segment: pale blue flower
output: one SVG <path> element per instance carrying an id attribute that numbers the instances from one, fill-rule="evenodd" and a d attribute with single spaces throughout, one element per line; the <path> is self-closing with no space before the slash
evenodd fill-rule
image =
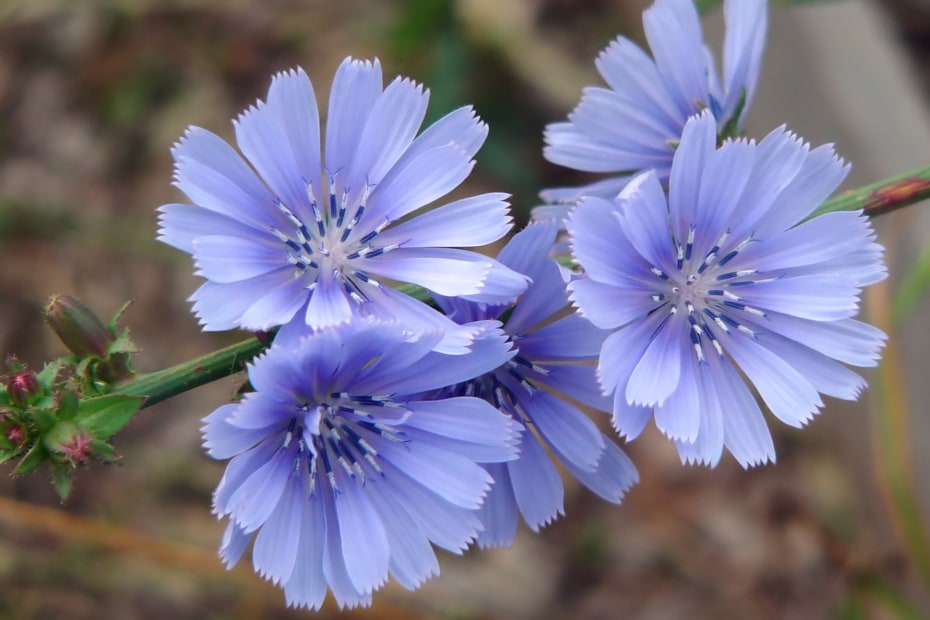
<path id="1" fill-rule="evenodd" d="M 385 584 L 389 574 L 404 587 L 412 590 L 440 571 L 431 543 L 456 553 L 462 552 L 482 528 L 477 511 L 493 480 L 480 464 L 514 459 L 519 433 L 510 419 L 479 398 L 453 397 L 426 401 L 412 395 L 470 379 L 504 363 L 514 355 L 503 334 L 487 321 L 471 355 L 443 355 L 432 350 L 441 338 L 440 332 L 408 333 L 396 324 L 365 321 L 319 330 L 295 342 L 278 337 L 274 346 L 247 367 L 253 390 L 239 403 L 222 406 L 205 419 L 205 445 L 213 458 L 231 460 L 213 498 L 216 514 L 230 518 L 220 553 L 229 566 L 236 563 L 254 536 L 252 559 L 256 572 L 283 588 L 289 605 L 319 609 L 329 588 L 340 606 L 370 605 L 372 592 Z"/>
<path id="2" fill-rule="evenodd" d="M 692 0 L 658 0 L 642 14 L 645 33 L 652 54 L 651 58 L 629 39 L 620 36 L 600 53 L 594 64 L 609 87 L 587 87 L 580 102 L 567 121 L 551 124 L 546 128 L 544 156 L 551 162 L 582 171 L 615 174 L 610 178 L 584 187 L 552 189 L 541 193 L 546 201 L 571 203 L 585 194 L 611 198 L 638 172 L 653 169 L 661 182 L 667 181 L 674 152 L 688 118 L 708 108 L 715 115 L 718 131 L 737 132 L 753 100 L 760 71 L 767 25 L 767 0 L 726 0 L 724 7 L 727 29 L 724 43 L 722 83 L 719 78 L 713 57 L 704 44 L 699 15 Z"/>
<path id="3" fill-rule="evenodd" d="M 496 481 L 480 511 L 485 528 L 478 536 L 479 545 L 498 546 L 512 543 L 520 514 L 534 532 L 564 513 L 564 489 L 559 474 L 547 450 L 568 472 L 601 497 L 617 504 L 639 477 L 628 456 L 587 417 L 570 399 L 607 412 L 611 401 L 601 393 L 593 365 L 606 333 L 574 313 L 564 314 L 569 305 L 566 282 L 570 275 L 548 256 L 558 232 L 555 222 L 532 224 L 516 235 L 501 251 L 497 260 L 532 279 L 532 283 L 516 304 L 490 306 L 458 299 L 437 297 L 438 304 L 452 318 L 459 322 L 499 319 L 517 355 L 480 376 L 441 391 L 435 396 L 444 397 L 467 395 L 481 397 L 515 420 L 521 430 L 520 459 L 485 466 Z"/>
<path id="4" fill-rule="evenodd" d="M 718 150 L 715 118 L 708 112 L 688 121 L 672 165 L 667 198 L 656 172 L 638 175 L 613 202 L 593 197 L 583 199 L 572 213 L 568 225 L 573 255 L 587 276 L 569 284 L 572 300 L 585 317 L 600 328 L 613 330 L 599 353 L 598 375 L 604 391 L 613 394 L 614 425 L 624 436 L 635 439 L 653 416 L 658 429 L 674 441 L 683 461 L 716 464 L 725 446 L 744 467 L 775 460 L 774 446 L 753 390 L 778 419 L 796 428 L 808 423 L 823 405 L 820 394 L 855 400 L 866 383 L 839 362 L 857 366 L 875 366 L 885 335 L 857 319 L 860 289 L 885 277 L 882 253 L 868 219 L 860 212 L 836 212 L 808 219 L 846 176 L 848 169 L 829 145 L 813 149 L 781 127 L 759 142 L 729 139 Z"/>
<path id="5" fill-rule="evenodd" d="M 333 80 L 324 140 L 313 86 L 301 68 L 274 76 L 267 98 L 244 112 L 234 124 L 238 146 L 249 163 L 217 135 L 192 126 L 174 148 L 176 184 L 195 205 L 173 204 L 161 206 L 159 240 L 192 254 L 199 275 L 208 280 L 193 294 L 194 310 L 206 330 L 244 329 L 267 330 L 293 321 L 314 329 L 344 323 L 362 314 L 414 324 L 431 324 L 448 330 L 448 347 L 465 351 L 468 335 L 456 339 L 454 323 L 392 287 L 391 282 L 410 282 L 440 294 L 496 303 L 512 299 L 526 287 L 526 280 L 480 253 L 458 248 L 486 245 L 508 233 L 511 223 L 505 194 L 491 193 L 460 199 L 426 212 L 422 209 L 457 188 L 471 172 L 474 156 L 486 137 L 487 128 L 467 106 L 448 114 L 417 136 L 427 110 L 428 92 L 408 79 L 398 78 L 383 89 L 380 63 L 345 59 Z"/>

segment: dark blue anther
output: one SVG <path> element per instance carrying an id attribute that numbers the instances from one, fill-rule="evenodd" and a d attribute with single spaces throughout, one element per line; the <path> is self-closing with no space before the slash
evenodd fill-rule
<path id="1" fill-rule="evenodd" d="M 739 328 L 739 323 L 727 315 L 725 314 L 721 314 L 720 317 L 721 320 L 730 327 L 735 328 Z"/>
<path id="2" fill-rule="evenodd" d="M 318 454 L 320 455 L 323 462 L 324 468 L 327 473 L 331 473 L 333 471 L 330 462 L 327 450 L 320 445 L 318 448 Z"/>
<path id="3" fill-rule="evenodd" d="M 734 258 L 739 252 L 738 250 L 733 250 L 727 254 L 719 261 L 718 265 L 724 265 Z"/>
<path id="4" fill-rule="evenodd" d="M 304 239 L 310 239 L 311 237 L 305 224 L 301 223 L 299 227 L 298 228 Z M 303 246 L 308 247 L 306 243 Z"/>

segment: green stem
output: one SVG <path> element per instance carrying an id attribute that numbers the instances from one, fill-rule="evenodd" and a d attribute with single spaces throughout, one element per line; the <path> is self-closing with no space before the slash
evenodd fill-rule
<path id="1" fill-rule="evenodd" d="M 815 215 L 844 210 L 862 210 L 868 215 L 873 217 L 899 209 L 921 201 L 930 198 L 930 165 L 901 175 L 843 193 L 828 200 L 813 214 Z"/>
<path id="2" fill-rule="evenodd" d="M 264 345 L 254 337 L 163 370 L 137 376 L 117 386 L 114 391 L 125 395 L 145 396 L 144 408 L 200 386 L 236 373 L 244 369 L 244 364 L 264 350 Z"/>

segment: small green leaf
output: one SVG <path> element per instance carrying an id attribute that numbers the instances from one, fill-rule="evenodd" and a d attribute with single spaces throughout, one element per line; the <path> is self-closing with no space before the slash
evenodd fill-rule
<path id="1" fill-rule="evenodd" d="M 39 434 L 44 434 L 48 432 L 57 424 L 58 420 L 56 412 L 48 409 L 42 409 L 32 408 L 25 414 L 28 418 Z"/>
<path id="2" fill-rule="evenodd" d="M 34 470 L 44 462 L 49 459 L 48 453 L 41 442 L 37 442 L 30 449 L 22 459 L 14 470 L 14 474 L 20 475 L 28 473 Z"/>
<path id="3" fill-rule="evenodd" d="M 57 412 L 58 418 L 62 420 L 73 420 L 79 411 L 80 403 L 79 397 L 75 392 L 67 391 L 62 393 L 59 399 L 59 404 Z"/>
<path id="4" fill-rule="evenodd" d="M 52 463 L 51 467 L 53 479 L 53 483 L 62 501 L 66 500 L 73 488 L 73 476 L 70 467 L 60 464 Z"/>
<path id="5" fill-rule="evenodd" d="M 97 397 L 81 401 L 75 420 L 79 426 L 90 434 L 93 438 L 104 440 L 109 438 L 123 428 L 141 407 L 145 397 L 117 394 L 109 394 L 104 396 Z"/>
<path id="6" fill-rule="evenodd" d="M 14 458 L 20 454 L 20 449 L 15 447 L 10 448 L 6 448 L 0 449 L 0 465 Z"/>
<path id="7" fill-rule="evenodd" d="M 37 374 L 37 378 L 40 384 L 47 391 L 51 391 L 58 376 L 62 370 L 69 362 L 70 358 L 59 358 L 50 362 L 46 363 L 42 370 Z"/>
<path id="8" fill-rule="evenodd" d="M 111 319 L 107 326 L 109 331 L 111 335 L 115 338 L 117 333 L 117 324 L 119 320 L 133 302 L 132 300 L 129 300 L 117 311 Z"/>

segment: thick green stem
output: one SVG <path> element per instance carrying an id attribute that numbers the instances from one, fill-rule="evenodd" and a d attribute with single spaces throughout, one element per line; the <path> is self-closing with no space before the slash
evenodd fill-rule
<path id="1" fill-rule="evenodd" d="M 232 375 L 244 369 L 244 364 L 262 351 L 264 346 L 259 340 L 252 338 L 160 371 L 137 376 L 117 386 L 114 391 L 118 393 L 146 397 L 143 408 L 149 406 L 205 384 Z"/>

